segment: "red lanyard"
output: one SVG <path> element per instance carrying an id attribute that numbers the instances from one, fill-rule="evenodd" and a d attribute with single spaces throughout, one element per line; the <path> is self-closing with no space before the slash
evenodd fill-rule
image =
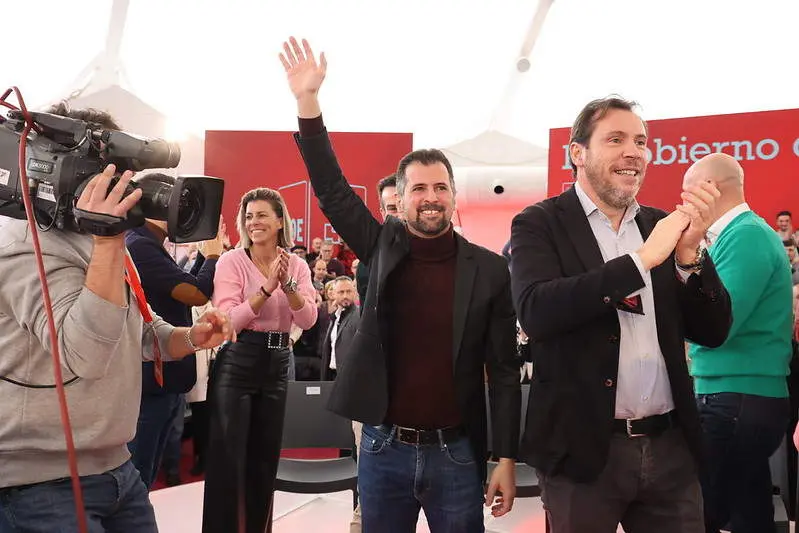
<path id="1" fill-rule="evenodd" d="M 138 273 L 129 254 L 126 251 L 125 258 L 125 279 L 134 294 L 138 306 L 144 321 L 148 325 L 152 327 L 153 318 L 144 293 Z M 153 327 L 154 356 L 154 373 L 155 379 L 159 386 L 163 388 L 163 364 L 158 339 Z"/>

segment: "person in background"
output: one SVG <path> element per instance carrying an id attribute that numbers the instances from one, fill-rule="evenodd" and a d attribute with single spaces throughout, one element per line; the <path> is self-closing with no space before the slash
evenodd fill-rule
<path id="1" fill-rule="evenodd" d="M 797 252 L 797 243 L 791 238 L 782 241 L 788 260 L 791 269 L 792 277 L 792 284 L 795 285 L 799 284 L 799 258 Z"/>
<path id="2" fill-rule="evenodd" d="M 379 204 L 379 210 L 383 223 L 390 215 L 402 219 L 402 214 L 399 210 L 399 200 L 397 196 L 396 179 L 396 174 L 392 174 L 381 179 L 377 185 L 377 189 Z M 354 269 L 355 273 L 356 285 L 359 297 L 359 301 L 362 306 L 365 301 L 366 293 L 369 281 L 369 266 L 364 262 L 359 260 L 357 267 Z"/>
<path id="3" fill-rule="evenodd" d="M 206 255 L 198 254 L 192 272 L 186 272 L 177 265 L 164 246 L 167 235 L 167 221 L 147 219 L 143 226 L 129 230 L 125 238 L 125 244 L 138 271 L 146 298 L 155 313 L 174 325 L 188 327 L 192 325 L 191 307 L 206 305 L 212 294 L 216 262 L 222 252 L 222 231 L 218 232 L 215 239 L 203 243 Z M 155 480 L 171 434 L 175 433 L 165 466 L 168 486 L 180 484 L 179 470 L 180 446 L 185 408 L 184 394 L 192 388 L 196 381 L 196 360 L 193 354 L 176 362 L 164 363 L 163 368 L 163 387 L 156 382 L 152 362 L 143 363 L 141 404 L 136 436 L 129 444 L 133 462 L 140 474 L 148 489 Z M 149 173 L 133 181 L 143 184 L 155 181 L 174 186 L 176 178 L 160 173 Z"/>
<path id="4" fill-rule="evenodd" d="M 744 172 L 737 160 L 728 154 L 716 153 L 701 158 L 688 169 L 683 180 L 683 198 L 702 195 L 690 191 L 701 183 L 713 183 L 721 194 L 709 219 L 711 223 L 706 232 L 707 251 L 731 299 L 733 322 L 724 345 L 711 348 L 691 343 L 689 355 L 704 439 L 704 462 L 701 476 L 706 532 L 718 532 L 729 524 L 734 532 L 775 533 L 772 483 L 769 460 L 783 440 L 789 424 L 788 376 L 792 350 L 793 319 L 791 278 L 780 239 L 765 221 L 751 210 L 745 200 Z"/>
<path id="5" fill-rule="evenodd" d="M 322 242 L 322 238 L 317 237 L 313 239 L 312 238 L 311 249 L 306 255 L 306 260 L 310 263 L 312 262 L 320 256 Z"/>
<path id="6" fill-rule="evenodd" d="M 344 266 L 344 275 L 350 278 L 354 278 L 354 270 L 352 266 L 353 262 L 356 258 L 355 254 L 343 240 L 339 244 L 339 250 L 337 256 L 338 261 Z"/>
<path id="7" fill-rule="evenodd" d="M 291 248 L 290 252 L 305 260 L 306 260 L 307 256 L 307 249 L 305 246 L 301 245 L 296 245 Z"/>
<path id="8" fill-rule="evenodd" d="M 794 231 L 792 223 L 792 215 L 791 211 L 783 210 L 777 214 L 776 221 L 776 230 L 778 234 L 783 241 L 790 239 L 793 239 L 795 243 L 799 243 L 799 231 Z"/>
<path id="9" fill-rule="evenodd" d="M 328 280 L 327 264 L 322 258 L 317 258 L 311 265 L 313 276 L 313 285 L 316 290 L 319 291 L 320 295 L 324 295 L 325 284 Z"/>
<path id="10" fill-rule="evenodd" d="M 319 258 L 325 261 L 327 265 L 328 275 L 328 280 L 331 281 L 340 276 L 343 276 L 345 271 L 344 265 L 334 256 L 334 244 L 330 241 L 324 241 L 321 246 Z"/>

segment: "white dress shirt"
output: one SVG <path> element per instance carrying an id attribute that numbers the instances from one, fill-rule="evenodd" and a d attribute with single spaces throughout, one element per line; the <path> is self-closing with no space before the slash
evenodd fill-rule
<path id="1" fill-rule="evenodd" d="M 331 355 L 330 359 L 329 368 L 336 371 L 336 342 L 338 333 L 338 329 L 343 309 L 344 308 L 339 307 L 335 312 L 335 319 L 333 325 L 331 329 L 330 339 L 331 343 Z"/>
<path id="2" fill-rule="evenodd" d="M 621 310 L 617 310 L 620 327 L 619 357 L 615 413 L 615 419 L 635 419 L 665 413 L 675 408 L 665 362 L 659 345 L 651 277 L 649 272 L 645 271 L 637 251 L 643 245 L 643 239 L 635 219 L 641 207 L 635 201 L 627 209 L 617 233 L 613 228 L 611 221 L 601 212 L 577 182 L 575 189 L 605 262 L 627 254 L 632 257 L 645 283 L 645 287 L 627 296 L 640 295 L 644 314 L 640 315 Z"/>

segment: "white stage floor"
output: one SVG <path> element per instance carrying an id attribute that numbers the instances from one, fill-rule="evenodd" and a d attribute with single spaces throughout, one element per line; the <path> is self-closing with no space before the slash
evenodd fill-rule
<path id="1" fill-rule="evenodd" d="M 273 533 L 347 533 L 352 515 L 352 492 L 342 492 L 317 496 L 276 492 L 275 497 L 275 518 Z M 150 492 L 150 496 L 161 533 L 199 533 L 201 529 L 203 482 L 198 482 Z M 498 520 L 487 514 L 486 523 L 487 533 L 529 533 L 544 532 L 544 514 L 540 498 L 516 499 L 512 512 Z M 430 533 L 421 513 L 417 532 Z"/>
<path id="2" fill-rule="evenodd" d="M 272 533 L 348 533 L 352 514 L 352 492 L 344 492 L 322 495 L 308 495 L 277 492 L 275 496 L 275 520 Z M 175 487 L 152 491 L 150 494 L 160 533 L 200 533 L 201 529 L 203 490 L 203 482 L 197 482 Z M 496 519 L 487 513 L 485 523 L 487 533 L 536 533 L 545 531 L 543 507 L 540 498 L 516 499 L 513 510 L 506 516 Z M 422 512 L 417 528 L 417 533 L 430 533 Z M 791 522 L 790 531 L 795 532 L 795 524 Z M 618 532 L 624 533 L 620 526 Z"/>

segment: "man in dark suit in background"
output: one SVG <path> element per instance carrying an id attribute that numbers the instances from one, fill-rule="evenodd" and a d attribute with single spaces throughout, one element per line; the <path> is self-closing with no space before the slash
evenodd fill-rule
<path id="1" fill-rule="evenodd" d="M 318 65 L 306 41 L 303 50 L 293 37 L 281 56 L 293 94 L 297 99 L 300 131 L 296 138 L 321 208 L 338 233 L 370 268 L 370 278 L 360 323 L 346 364 L 337 375 L 330 406 L 335 413 L 364 423 L 359 462 L 359 483 L 364 533 L 407 533 L 415 531 L 420 508 L 424 509 L 431 532 L 484 532 L 482 504 L 492 505 L 495 517 L 510 511 L 515 493 L 514 459 L 517 453 L 520 410 L 520 384 L 515 349 L 515 317 L 511 300 L 507 262 L 500 256 L 473 244 L 454 233 L 451 219 L 455 205 L 454 179 L 450 163 L 439 150 L 418 150 L 402 158 L 397 169 L 397 190 L 405 220 L 390 217 L 381 225 L 344 179 L 323 124 L 317 94 L 327 68 L 323 55 Z M 501 459 L 484 494 L 488 448 L 484 375 L 487 370 L 492 412 L 494 454 Z M 503 494 L 496 504 L 493 499 L 498 490 Z"/>
<path id="2" fill-rule="evenodd" d="M 379 202 L 379 211 L 384 223 L 388 216 L 392 216 L 401 218 L 401 214 L 398 209 L 398 200 L 396 190 L 396 177 L 394 173 L 378 181 L 377 190 Z M 369 281 L 369 269 L 367 264 L 361 260 L 358 264 L 355 275 L 356 277 L 357 290 L 361 304 L 365 301 L 367 288 Z"/>
<path id="3" fill-rule="evenodd" d="M 358 327 L 360 315 L 360 311 L 355 302 L 356 293 L 353 281 L 349 277 L 343 276 L 334 280 L 333 296 L 337 307 L 325 336 L 322 346 L 321 380 L 334 380 L 339 370 L 345 364 L 350 353 L 352 342 Z"/>
<path id="4" fill-rule="evenodd" d="M 522 455 L 539 472 L 543 499 L 553 533 L 611 533 L 621 523 L 627 533 L 703 533 L 702 500 L 696 464 L 700 448 L 700 426 L 684 348 L 685 338 L 712 348 L 724 343 L 731 324 L 730 298 L 700 245 L 713 218 L 719 191 L 707 182 L 683 192 L 683 203 L 672 215 L 637 204 L 635 197 L 645 176 L 647 126 L 633 110 L 635 104 L 615 97 L 590 102 L 578 116 L 572 129 L 569 154 L 577 181 L 572 189 L 524 210 L 512 221 L 511 270 L 514 301 L 522 328 L 537 345 Z"/>

